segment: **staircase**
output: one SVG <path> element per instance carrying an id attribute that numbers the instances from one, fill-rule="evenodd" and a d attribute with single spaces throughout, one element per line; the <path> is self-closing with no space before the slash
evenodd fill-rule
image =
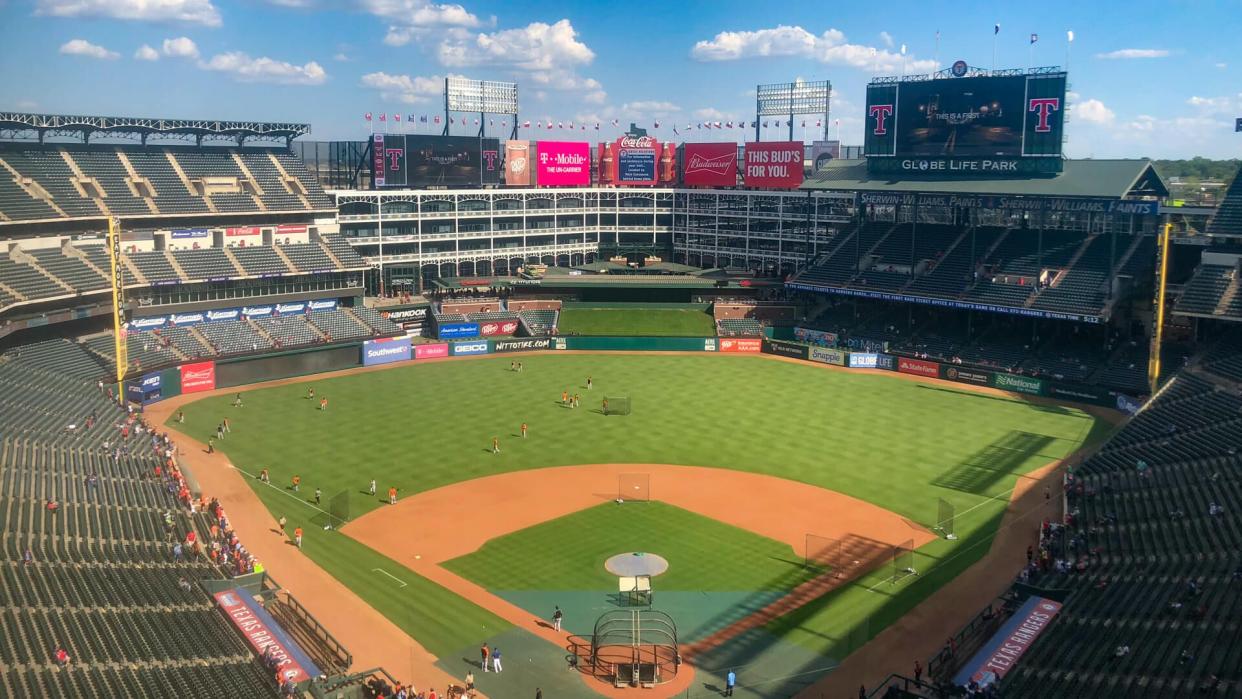
<path id="1" fill-rule="evenodd" d="M 59 216 L 69 218 L 68 214 L 56 204 L 51 195 L 45 190 L 32 178 L 24 177 L 0 157 L 0 164 L 12 177 L 12 181 L 28 195 L 34 199 L 41 201 L 54 210 Z"/>
<path id="2" fill-rule="evenodd" d="M 253 201 L 260 211 L 268 211 L 267 206 L 260 197 L 265 193 L 261 185 L 249 170 L 238 153 L 234 151 L 231 156 L 235 164 L 255 189 L 258 192 L 250 195 Z"/>
<path id="3" fill-rule="evenodd" d="M 317 242 L 319 246 L 334 264 L 335 268 L 340 269 L 344 267 L 343 263 L 335 255 L 331 249 L 321 240 Z"/>
<path id="4" fill-rule="evenodd" d="M 141 284 L 145 286 L 149 285 L 149 281 L 137 266 L 126 255 L 122 254 L 120 257 L 120 261 L 128 272 Z"/>
<path id="5" fill-rule="evenodd" d="M 151 214 L 160 214 L 158 207 L 155 203 L 154 199 L 141 192 L 138 187 L 133 184 L 135 182 L 144 181 L 150 184 L 148 179 L 138 174 L 124 152 L 119 147 L 115 153 L 129 175 L 131 189 L 134 196 L 142 197 Z M 154 186 L 150 189 L 154 192 Z"/>
<path id="6" fill-rule="evenodd" d="M 190 277 L 179 264 L 170 250 L 164 250 L 163 253 L 165 258 L 176 272 L 182 281 L 189 281 Z"/>
<path id="7" fill-rule="evenodd" d="M 300 271 L 279 245 L 274 244 L 270 247 L 276 255 L 284 263 L 291 273 L 297 273 Z"/>
<path id="8" fill-rule="evenodd" d="M 91 199 L 104 216 L 111 217 L 111 212 L 103 200 L 106 196 L 106 192 L 96 179 L 88 176 L 81 170 L 68 151 L 63 149 L 58 152 L 75 177 L 72 183 L 82 197 Z M 85 183 L 91 183 L 96 191 L 94 195 L 86 188 Z"/>
<path id="9" fill-rule="evenodd" d="M 211 213 L 219 213 L 209 196 L 199 194 L 172 153 L 166 150 L 164 154 L 171 167 L 180 179 L 188 194 L 193 197 L 200 197 L 204 202 Z"/>
<path id="10" fill-rule="evenodd" d="M 28 298 L 3 282 L 0 282 L 0 291 L 1 291 L 19 301 L 26 301 Z"/>
<path id="11" fill-rule="evenodd" d="M 1054 288 L 1059 285 L 1063 279 L 1072 273 L 1074 267 L 1086 251 L 1096 240 L 1100 234 L 1091 234 L 1086 237 L 1072 256 L 1067 262 L 1062 272 L 1054 279 L 1050 283 L 1049 288 Z M 1029 308 L 1038 300 L 1044 289 L 1038 289 L 1025 300 L 1024 307 Z"/>
<path id="12" fill-rule="evenodd" d="M 1239 293 L 1239 275 L 1236 271 L 1233 277 L 1214 310 L 1212 315 L 1224 316 L 1229 314 L 1229 310 L 1235 299 Z"/>
<path id="13" fill-rule="evenodd" d="M 290 175 L 283 167 L 274 154 L 269 151 L 268 156 L 274 167 L 280 174 L 284 186 L 288 193 L 296 195 L 307 210 L 313 208 L 305 195 L 305 189 L 297 178 Z"/>
<path id="14" fill-rule="evenodd" d="M 61 251 L 64 255 L 78 260 L 105 279 L 111 281 L 111 274 L 110 270 L 106 272 L 98 267 L 87 257 L 85 253 L 75 246 L 70 244 L 66 244 L 62 246 Z"/>
<path id="15" fill-rule="evenodd" d="M 221 248 L 225 256 L 232 265 L 239 276 L 242 277 L 249 276 L 249 274 L 237 259 L 237 258 L 228 246 Z"/>
<path id="16" fill-rule="evenodd" d="M 276 344 L 275 339 L 261 326 L 247 317 L 243 322 L 257 334 L 265 339 L 269 345 L 274 347 Z"/>
<path id="17" fill-rule="evenodd" d="M 58 286 L 67 293 L 73 294 L 77 292 L 73 287 L 39 265 L 37 259 L 15 247 L 10 252 L 9 259 L 15 263 L 27 265 Z"/>
<path id="18" fill-rule="evenodd" d="M 368 333 L 374 334 L 376 330 L 359 317 L 352 308 L 345 308 L 346 314 L 351 319 L 356 322 L 358 326 Z"/>
<path id="19" fill-rule="evenodd" d="M 191 325 L 189 328 L 189 334 L 202 348 L 206 355 L 214 355 L 216 352 L 207 339 L 196 327 Z"/>

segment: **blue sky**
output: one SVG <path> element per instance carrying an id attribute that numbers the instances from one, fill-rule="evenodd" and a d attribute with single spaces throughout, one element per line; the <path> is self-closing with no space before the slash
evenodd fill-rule
<path id="1" fill-rule="evenodd" d="M 923 72 L 960 58 L 980 68 L 992 66 L 994 22 L 1002 25 L 995 41 L 998 67 L 1025 67 L 1031 59 L 1029 35 L 1038 34 L 1032 58 L 1036 65 L 1066 65 L 1068 52 L 1071 91 L 1067 151 L 1071 157 L 1240 157 L 1242 134 L 1233 134 L 1233 119 L 1242 115 L 1242 0 L 1147 2 L 952 3 L 947 15 L 944 3 L 681 2 L 619 3 L 472 0 L 441 4 L 418 0 L 0 0 L 0 110 L 164 117 L 307 121 L 318 139 L 362 138 L 369 131 L 363 113 L 436 114 L 444 75 L 519 82 L 523 120 L 585 123 L 610 136 L 611 120 L 651 127 L 657 119 L 666 138 L 677 123 L 682 140 L 743 140 L 745 131 L 684 132 L 686 123 L 753 120 L 753 89 L 757 83 L 827 79 L 834 84 L 833 118 L 845 143 L 860 144 L 864 87 L 872 75 Z M 565 137 L 565 131 L 522 132 L 540 138 Z"/>

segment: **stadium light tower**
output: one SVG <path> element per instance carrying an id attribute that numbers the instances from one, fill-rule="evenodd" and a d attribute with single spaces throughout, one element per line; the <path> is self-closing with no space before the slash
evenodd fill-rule
<path id="1" fill-rule="evenodd" d="M 788 140 L 793 141 L 793 124 L 795 115 L 816 115 L 822 119 L 823 128 L 822 139 L 827 139 L 830 114 L 831 82 L 827 81 L 809 82 L 798 80 L 793 82 L 762 85 L 756 87 L 756 103 L 755 138 L 756 142 L 761 140 L 760 123 L 764 117 L 774 116 L 787 118 Z"/>

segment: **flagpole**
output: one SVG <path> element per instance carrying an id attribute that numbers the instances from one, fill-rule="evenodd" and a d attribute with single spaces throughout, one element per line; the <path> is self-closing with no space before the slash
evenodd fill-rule
<path id="1" fill-rule="evenodd" d="M 939 66 L 940 36 L 940 32 L 941 31 L 937 30 L 935 36 L 935 54 L 934 58 L 935 62 L 935 70 L 937 73 L 940 69 Z"/>
<path id="2" fill-rule="evenodd" d="M 1071 52 L 1074 35 L 1073 30 L 1067 30 L 1067 39 L 1066 52 L 1065 68 L 1068 73 L 1070 65 Z"/>
<path id="3" fill-rule="evenodd" d="M 992 50 L 992 71 L 996 71 L 997 57 L 997 39 L 1000 29 L 1000 24 L 998 23 L 994 25 L 993 45 Z"/>

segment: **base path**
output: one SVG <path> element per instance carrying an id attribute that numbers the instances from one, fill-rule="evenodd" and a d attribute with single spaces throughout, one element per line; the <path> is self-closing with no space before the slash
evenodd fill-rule
<path id="1" fill-rule="evenodd" d="M 826 575 L 804 584 L 760 610 L 692 646 L 682 647 L 686 659 L 799 607 L 875 567 L 896 546 L 913 539 L 916 548 L 936 538 L 930 531 L 876 505 L 822 488 L 772 476 L 715 468 L 654 464 L 601 464 L 538 469 L 496 475 L 441 487 L 407 497 L 394 506 L 380 507 L 349 523 L 340 531 L 537 636 L 566 648 L 569 634 L 556 632 L 530 612 L 441 567 L 440 563 L 474 552 L 491 539 L 614 500 L 620 474 L 650 473 L 651 498 L 790 545 L 795 552 L 802 553 L 807 533 L 854 542 L 858 566 L 842 576 Z M 690 664 L 683 665 L 676 681 L 642 693 L 645 697 L 670 696 L 685 690 L 693 679 Z M 467 502 L 472 511 L 488 513 L 486 517 L 460 518 L 460 511 Z M 427 527 L 422 522 L 455 522 L 452 527 Z M 611 695 L 605 684 L 591 683 L 591 690 Z"/>

